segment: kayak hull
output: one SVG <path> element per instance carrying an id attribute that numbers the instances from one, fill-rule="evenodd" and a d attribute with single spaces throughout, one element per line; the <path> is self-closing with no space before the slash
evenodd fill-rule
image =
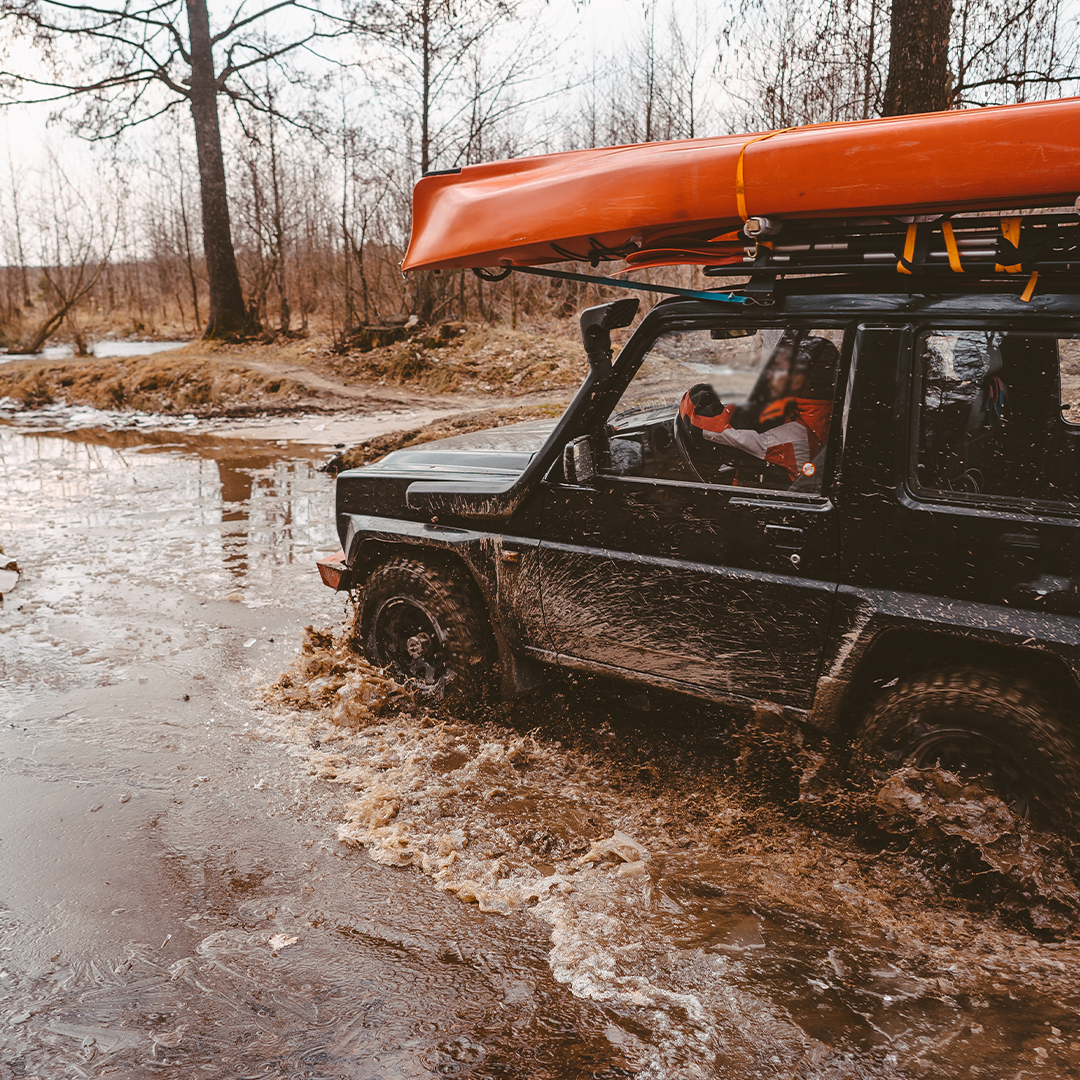
<path id="1" fill-rule="evenodd" d="M 1080 97 L 1044 102 L 805 127 L 757 135 L 737 135 L 576 151 L 469 166 L 457 173 L 426 176 L 415 185 L 413 231 L 403 270 L 506 265 L 534 265 L 596 255 L 603 258 L 663 239 L 738 228 L 746 215 L 803 219 L 1070 205 L 1080 192 Z M 745 195 L 741 206 L 736 189 L 741 159 Z"/>

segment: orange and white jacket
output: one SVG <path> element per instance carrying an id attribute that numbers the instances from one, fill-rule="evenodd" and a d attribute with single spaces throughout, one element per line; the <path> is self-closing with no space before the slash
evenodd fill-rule
<path id="1" fill-rule="evenodd" d="M 803 473 L 805 467 L 811 464 L 827 441 L 832 403 L 825 400 L 789 397 L 773 401 L 762 411 L 759 422 L 763 427 L 772 421 L 776 426 L 760 430 L 732 427 L 732 418 L 737 406 L 728 405 L 717 416 L 705 416 L 697 414 L 689 390 L 681 400 L 680 413 L 692 425 L 700 430 L 705 440 L 721 445 L 734 447 L 764 461 L 784 467 L 793 481 Z"/>

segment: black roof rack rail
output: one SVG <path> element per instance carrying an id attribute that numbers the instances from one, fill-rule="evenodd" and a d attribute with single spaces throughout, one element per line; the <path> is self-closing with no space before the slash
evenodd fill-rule
<path id="1" fill-rule="evenodd" d="M 823 220 L 769 221 L 765 227 L 750 231 L 742 257 L 731 255 L 731 240 L 727 240 L 722 262 L 702 267 L 706 277 L 722 277 L 832 273 L 863 273 L 882 270 L 903 277 L 959 278 L 963 274 L 1016 279 L 1033 273 L 1080 274 L 1080 215 L 1073 212 L 1037 214 L 924 215 L 916 217 L 867 219 L 852 221 Z M 694 240 L 707 250 L 709 241 Z"/>

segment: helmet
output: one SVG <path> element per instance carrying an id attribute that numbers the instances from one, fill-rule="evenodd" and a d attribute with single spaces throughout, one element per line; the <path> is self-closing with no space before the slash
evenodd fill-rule
<path id="1" fill-rule="evenodd" d="M 677 420 L 686 443 L 696 449 L 704 447 L 706 442 L 702 429 L 691 422 L 691 416 L 709 418 L 719 416 L 724 410 L 725 406 L 712 386 L 707 383 L 699 383 L 690 388 L 683 396 Z"/>
<path id="2" fill-rule="evenodd" d="M 799 342 L 794 355 L 789 383 L 791 396 L 806 399 L 827 399 L 832 397 L 839 356 L 836 346 L 826 338 L 810 336 Z"/>

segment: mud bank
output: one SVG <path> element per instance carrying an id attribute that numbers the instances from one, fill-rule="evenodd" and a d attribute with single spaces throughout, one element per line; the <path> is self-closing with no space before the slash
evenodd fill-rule
<path id="1" fill-rule="evenodd" d="M 441 397 L 453 401 L 447 412 L 490 406 L 490 397 L 566 399 L 580 381 L 586 365 L 578 342 L 568 337 L 465 324 L 446 324 L 441 327 L 399 328 L 392 343 L 370 349 L 353 340 L 336 342 L 324 333 L 309 338 L 235 344 L 198 341 L 159 355 L 58 360 L 26 359 L 0 365 L 0 399 L 9 399 L 9 408 L 33 410 L 54 404 L 166 414 L 193 413 L 201 417 L 333 410 L 362 401 L 411 401 L 414 407 L 429 408 Z"/>
<path id="2" fill-rule="evenodd" d="M 60 402 L 103 409 L 128 409 L 145 412 L 186 413 L 217 415 L 255 409 L 282 409 L 321 397 L 294 379 L 264 374 L 246 365 L 204 353 L 204 346 L 188 346 L 177 350 L 148 357 L 87 359 L 75 361 L 20 360 L 0 367 L 0 398 L 9 398 L 14 408 L 34 409 Z"/>

